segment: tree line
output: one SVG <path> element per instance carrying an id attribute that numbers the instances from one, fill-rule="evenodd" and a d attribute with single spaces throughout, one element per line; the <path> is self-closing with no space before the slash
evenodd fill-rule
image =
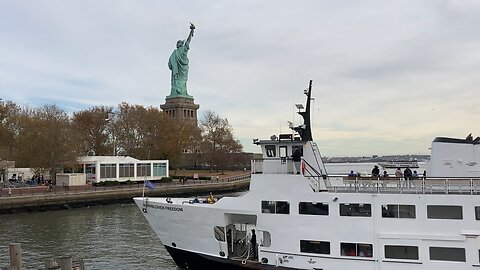
<path id="1" fill-rule="evenodd" d="M 12 160 L 16 162 L 16 167 L 27 167 L 35 169 L 40 173 L 48 173 L 54 179 L 56 173 L 62 171 L 64 167 L 74 168 L 78 156 L 109 156 L 114 155 L 129 156 L 139 159 L 168 159 L 171 167 L 176 168 L 181 164 L 182 156 L 187 152 L 199 157 L 199 162 L 211 168 L 221 168 L 225 163 L 225 155 L 242 152 L 242 145 L 234 136 L 232 127 L 226 118 L 222 118 L 214 112 L 208 111 L 203 114 L 199 124 L 188 121 L 177 123 L 158 108 L 122 103 L 115 107 L 103 106 L 95 106 L 88 109 L 75 112 L 71 115 L 56 105 L 46 105 L 34 108 L 21 106 L 11 101 L 2 101 L 0 105 L 0 160 Z"/>

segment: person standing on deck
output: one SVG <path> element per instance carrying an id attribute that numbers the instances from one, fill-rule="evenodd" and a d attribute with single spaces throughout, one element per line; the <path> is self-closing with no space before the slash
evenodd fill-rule
<path id="1" fill-rule="evenodd" d="M 377 165 L 375 165 L 374 168 L 373 168 L 371 173 L 372 177 L 379 177 L 380 175 L 380 171 Z"/>
<path id="2" fill-rule="evenodd" d="M 409 167 L 408 165 L 404 171 L 404 174 L 405 180 L 412 180 L 413 173 L 412 172 L 410 168 Z"/>
<path id="3" fill-rule="evenodd" d="M 406 181 L 407 187 L 410 187 L 412 178 L 413 178 L 413 174 L 410 168 L 409 167 L 408 165 L 404 171 L 404 177 Z"/>
<path id="4" fill-rule="evenodd" d="M 252 255 L 251 255 L 253 260 L 256 260 L 257 258 L 257 242 L 256 238 L 255 229 L 253 229 L 251 230 L 252 234 L 250 241 L 252 250 Z"/>
<path id="5" fill-rule="evenodd" d="M 400 178 L 400 179 L 403 178 L 403 174 L 400 168 L 401 167 L 398 167 L 395 172 L 395 177 Z"/>
<path id="6" fill-rule="evenodd" d="M 297 147 L 296 147 L 291 157 L 295 167 L 296 173 L 296 174 L 300 174 L 300 169 L 302 154 L 299 148 Z"/>

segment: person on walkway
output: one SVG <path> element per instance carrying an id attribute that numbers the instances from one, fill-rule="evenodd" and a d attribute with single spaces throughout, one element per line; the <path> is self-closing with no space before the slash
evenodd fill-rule
<path id="1" fill-rule="evenodd" d="M 12 194 L 12 190 L 9 186 L 8 191 L 8 196 L 11 196 Z"/>

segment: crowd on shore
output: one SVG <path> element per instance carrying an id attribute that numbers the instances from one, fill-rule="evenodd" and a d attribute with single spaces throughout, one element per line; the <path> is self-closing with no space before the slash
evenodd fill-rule
<path id="1" fill-rule="evenodd" d="M 55 193 L 69 193 L 90 192 L 112 190 L 137 189 L 142 189 L 144 185 L 143 181 L 135 182 L 130 181 L 124 182 L 113 181 L 109 182 L 112 185 L 101 185 L 93 183 L 88 183 L 85 185 L 74 186 L 60 185 L 56 185 L 53 181 L 39 177 L 33 177 L 27 180 L 19 179 L 10 179 L 6 182 L 0 180 L 0 197 L 22 196 L 37 195 Z M 240 176 L 245 175 L 245 171 L 204 172 L 182 170 L 177 172 L 183 176 L 178 176 L 176 170 L 170 179 L 170 181 L 159 181 L 151 180 L 157 185 L 192 185 L 213 182 L 236 180 L 233 178 Z M 106 184 L 103 182 L 99 184 Z"/>

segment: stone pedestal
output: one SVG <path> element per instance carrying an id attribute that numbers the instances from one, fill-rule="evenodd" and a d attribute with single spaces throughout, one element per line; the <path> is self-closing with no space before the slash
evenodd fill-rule
<path id="1" fill-rule="evenodd" d="M 194 104 L 194 98 L 179 97 L 175 97 L 169 98 L 168 96 L 165 100 L 165 104 L 160 105 L 160 107 L 164 112 L 175 120 L 175 122 L 190 121 L 197 124 L 197 111 L 199 108 L 199 104 Z"/>

